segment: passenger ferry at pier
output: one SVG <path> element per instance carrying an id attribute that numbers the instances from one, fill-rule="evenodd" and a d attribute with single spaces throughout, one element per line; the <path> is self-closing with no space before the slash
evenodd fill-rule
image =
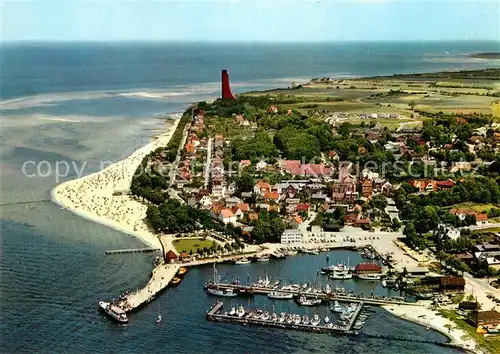
<path id="1" fill-rule="evenodd" d="M 127 323 L 128 319 L 124 310 L 113 304 L 108 302 L 100 301 L 99 304 L 99 308 L 103 311 L 109 316 L 118 322 L 123 323 Z"/>

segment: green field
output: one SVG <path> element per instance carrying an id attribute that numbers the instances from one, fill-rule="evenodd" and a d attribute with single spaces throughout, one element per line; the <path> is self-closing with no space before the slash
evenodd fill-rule
<path id="1" fill-rule="evenodd" d="M 192 253 L 196 253 L 198 248 L 211 247 L 213 243 L 213 241 L 208 240 L 204 240 L 200 238 L 201 239 L 177 239 L 173 241 L 173 244 L 177 251 L 178 252 L 185 252 L 190 253 L 188 252 L 192 251 Z"/>
<path id="2" fill-rule="evenodd" d="M 450 207 L 451 208 L 457 208 L 471 210 L 480 213 L 487 212 L 491 209 L 496 207 L 495 205 L 491 204 L 486 204 L 470 202 L 467 202 L 463 203 L 456 204 Z"/>

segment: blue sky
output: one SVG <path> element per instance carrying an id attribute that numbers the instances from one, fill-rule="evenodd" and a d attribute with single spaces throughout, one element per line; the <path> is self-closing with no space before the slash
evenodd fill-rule
<path id="1" fill-rule="evenodd" d="M 478 1 L 442 0 L 438 1 L 402 0 L 397 1 L 381 0 L 345 1 L 329 0 L 314 1 L 308 0 L 200 0 L 196 1 L 144 0 L 137 1 L 119 0 L 98 1 L 86 0 L 81 1 L 71 0 L 56 1 L 46 0 L 33 0 L 25 1 L 7 0 L 2 5 L 0 0 L 1 18 L 1 38 L 6 41 L 23 40 L 95 41 L 126 40 L 156 40 L 269 41 L 314 41 L 373 40 L 500 40 L 500 2 L 494 0 Z"/>

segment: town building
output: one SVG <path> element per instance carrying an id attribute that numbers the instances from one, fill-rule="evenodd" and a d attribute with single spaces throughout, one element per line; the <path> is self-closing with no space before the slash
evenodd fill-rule
<path id="1" fill-rule="evenodd" d="M 440 280 L 440 291 L 446 293 L 463 293 L 465 289 L 465 279 L 462 277 L 441 277 Z"/>
<path id="2" fill-rule="evenodd" d="M 382 268 L 376 264 L 374 263 L 360 263 L 362 264 L 358 264 L 355 268 L 355 273 L 358 274 L 378 274 L 382 273 Z"/>
<path id="3" fill-rule="evenodd" d="M 298 229 L 286 229 L 282 234 L 280 240 L 281 244 L 300 244 L 302 241 L 302 232 Z"/>
<path id="4" fill-rule="evenodd" d="M 497 310 L 482 311 L 474 310 L 469 314 L 468 319 L 475 327 L 484 326 L 495 326 L 500 325 L 500 314 Z"/>

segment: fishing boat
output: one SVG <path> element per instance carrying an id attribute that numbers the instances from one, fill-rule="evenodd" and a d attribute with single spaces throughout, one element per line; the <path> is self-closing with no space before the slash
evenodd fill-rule
<path id="1" fill-rule="evenodd" d="M 178 277 L 174 277 L 171 281 L 172 286 L 173 285 L 176 285 L 180 283 L 182 279 Z"/>
<path id="2" fill-rule="evenodd" d="M 236 265 L 240 265 L 249 264 L 252 262 L 250 260 L 246 258 L 242 258 L 242 259 L 237 260 L 233 263 Z"/>
<path id="3" fill-rule="evenodd" d="M 111 303 L 100 301 L 99 304 L 99 308 L 103 311 L 110 317 L 116 321 L 122 323 L 127 323 L 128 319 L 124 310 L 117 306 Z"/>
<path id="4" fill-rule="evenodd" d="M 364 280 L 370 280 L 374 281 L 376 280 L 380 280 L 381 276 L 382 275 L 373 273 L 371 274 L 358 274 L 358 278 Z"/>
<path id="5" fill-rule="evenodd" d="M 329 278 L 336 280 L 343 280 L 352 279 L 353 275 L 348 271 L 346 270 L 344 271 L 333 271 L 329 276 Z"/>
<path id="6" fill-rule="evenodd" d="M 269 293 L 268 292 L 267 296 L 272 299 L 283 299 L 283 300 L 287 299 L 291 299 L 293 298 L 293 294 L 292 293 L 288 293 L 276 291 L 274 291 Z"/>
<path id="7" fill-rule="evenodd" d="M 208 294 L 215 296 L 228 297 L 234 297 L 238 295 L 231 289 L 223 290 L 215 288 L 207 288 L 206 290 Z"/>
<path id="8" fill-rule="evenodd" d="M 339 303 L 337 300 L 335 300 L 334 305 L 331 306 L 330 309 L 333 312 L 337 313 L 341 313 L 345 310 L 344 309 Z"/>
<path id="9" fill-rule="evenodd" d="M 177 273 L 177 275 L 181 276 L 185 274 L 187 272 L 187 268 L 185 267 L 180 267 Z"/>
<path id="10" fill-rule="evenodd" d="M 302 306 L 315 306 L 321 304 L 321 300 L 319 299 L 309 299 L 303 296 L 301 296 L 296 299 L 297 303 Z"/>
<path id="11" fill-rule="evenodd" d="M 320 315 L 314 314 L 313 318 L 311 320 L 310 324 L 313 326 L 318 326 L 320 324 L 321 320 L 322 319 L 318 316 Z"/>

